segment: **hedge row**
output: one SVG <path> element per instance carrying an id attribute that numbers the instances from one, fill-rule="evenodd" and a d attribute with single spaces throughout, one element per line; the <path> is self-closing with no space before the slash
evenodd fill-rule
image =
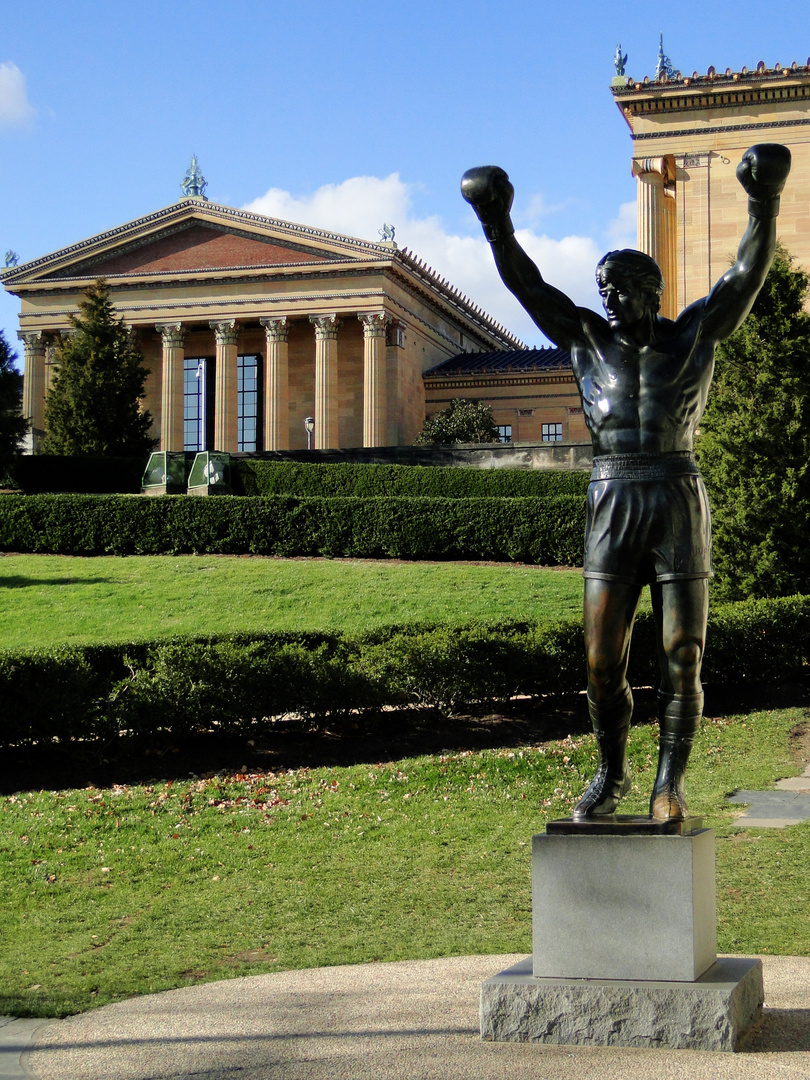
<path id="1" fill-rule="evenodd" d="M 512 497 L 550 497 L 560 495 L 584 495 L 589 479 L 589 472 L 562 470 L 481 469 L 460 467 L 359 463 L 332 463 L 326 464 L 272 461 L 250 458 L 233 458 L 230 466 L 235 494 L 252 496 L 287 495 L 311 497 L 362 496 L 427 496 L 449 498 Z M 9 481 L 27 494 L 54 493 L 139 494 L 146 465 L 146 458 L 112 458 L 40 455 L 22 455 L 13 465 Z"/>
<path id="2" fill-rule="evenodd" d="M 22 455 L 15 460 L 10 469 L 10 482 L 28 494 L 76 492 L 103 494 L 112 493 L 139 494 L 147 458 L 91 457 L 43 455 Z"/>
<path id="3" fill-rule="evenodd" d="M 268 461 L 259 459 L 233 459 L 232 474 L 235 493 L 249 495 L 294 495 L 308 497 L 360 496 L 364 497 L 409 496 L 454 498 L 519 497 L 552 497 L 562 495 L 584 496 L 589 480 L 589 472 L 561 470 L 478 469 L 461 467 L 341 463 L 324 464 Z"/>
<path id="4" fill-rule="evenodd" d="M 513 560 L 544 565 L 581 565 L 584 529 L 584 503 L 581 497 L 456 499 L 403 497 L 370 498 L 228 497 L 195 498 L 186 496 L 145 497 L 64 495 L 9 496 L 0 497 L 0 550 L 77 555 L 111 554 L 115 555 L 200 553 L 381 558 Z"/>
<path id="5" fill-rule="evenodd" d="M 259 732 L 284 714 L 296 714 L 314 725 L 335 730 L 365 714 L 379 715 L 383 706 L 419 703 L 450 712 L 475 703 L 503 701 L 517 694 L 539 695 L 575 693 L 584 687 L 582 627 L 579 623 L 502 622 L 388 628 L 356 638 L 334 633 L 242 635 L 63 648 L 45 651 L 0 653 L 0 743 L 11 744 L 46 739 L 114 739 L 124 732 L 146 738 L 165 732 L 177 738 L 212 729 Z M 704 676 L 709 683 L 786 680 L 798 676 L 810 658 L 810 596 L 729 604 L 711 613 Z M 655 685 L 657 673 L 652 619 L 648 616 L 638 619 L 634 636 L 631 678 L 635 685 Z"/>

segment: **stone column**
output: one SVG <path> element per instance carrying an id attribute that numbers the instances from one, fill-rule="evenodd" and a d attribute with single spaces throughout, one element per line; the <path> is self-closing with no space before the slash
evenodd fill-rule
<path id="1" fill-rule="evenodd" d="M 381 446 L 386 444 L 387 425 L 386 346 L 386 329 L 392 318 L 383 312 L 357 315 L 363 324 L 364 334 L 364 394 L 363 417 L 363 445 L 367 447 Z"/>
<path id="2" fill-rule="evenodd" d="M 332 449 L 338 447 L 337 351 L 337 341 L 339 321 L 336 313 L 322 316 L 310 316 L 310 322 L 315 326 L 316 342 L 315 395 L 315 421 L 314 444 L 315 449 Z"/>
<path id="3" fill-rule="evenodd" d="M 287 317 L 261 318 L 260 323 L 265 328 L 266 342 L 264 409 L 264 450 L 289 450 L 289 373 L 288 350 L 289 325 Z"/>
<path id="4" fill-rule="evenodd" d="M 638 181 L 637 198 L 638 248 L 654 259 L 661 269 L 665 282 L 660 311 L 665 317 L 676 318 L 676 278 L 677 272 L 676 235 L 675 171 L 674 160 L 669 156 L 655 158 L 633 159 L 632 170 Z"/>
<path id="5" fill-rule="evenodd" d="M 180 322 L 168 324 L 158 324 L 155 329 L 162 335 L 162 393 L 160 442 L 159 448 L 164 451 L 182 451 L 184 447 L 184 332 Z"/>
<path id="6" fill-rule="evenodd" d="M 24 332 L 18 330 L 18 337 L 24 344 L 24 368 L 22 413 L 29 423 L 30 434 L 26 439 L 24 445 L 26 452 L 33 453 L 38 447 L 44 435 L 45 362 L 46 346 L 46 338 L 42 331 Z"/>
<path id="7" fill-rule="evenodd" d="M 216 334 L 214 445 L 213 449 L 233 454 L 238 448 L 237 403 L 237 347 L 238 331 L 234 320 L 210 322 Z"/>
<path id="8" fill-rule="evenodd" d="M 57 353 L 63 339 L 66 335 L 66 331 L 58 332 L 50 335 L 46 344 L 45 367 L 45 380 L 44 391 L 46 400 L 48 394 L 52 388 L 56 373 Z"/>

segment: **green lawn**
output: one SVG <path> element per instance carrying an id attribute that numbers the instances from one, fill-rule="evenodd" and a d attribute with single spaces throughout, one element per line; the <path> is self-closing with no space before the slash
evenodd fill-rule
<path id="1" fill-rule="evenodd" d="M 136 994 L 228 977 L 317 965 L 482 953 L 531 951 L 530 838 L 550 816 L 566 816 L 594 768 L 595 748 L 590 736 L 560 742 L 513 749 L 459 752 L 344 768 L 298 769 L 276 774 L 221 776 L 133 787 L 23 792 L 3 799 L 0 820 L 0 1014 L 62 1015 Z M 735 812 L 723 797 L 733 789 L 767 787 L 777 777 L 796 774 L 787 734 L 810 710 L 783 710 L 707 721 L 697 739 L 689 780 L 691 808 L 717 830 L 718 945 L 721 951 L 810 955 L 806 878 L 810 855 L 810 822 L 781 830 L 733 830 Z M 631 732 L 634 785 L 623 810 L 645 813 L 656 749 L 654 730 L 642 725 Z"/>
<path id="2" fill-rule="evenodd" d="M 174 633 L 211 633 L 239 631 L 337 629 L 355 632 L 386 624 L 425 621 L 461 622 L 476 618 L 490 619 L 580 617 L 582 600 L 582 572 L 506 564 L 412 563 L 363 560 L 285 559 L 202 556 L 77 557 L 33 555 L 0 555 L 0 639 L 6 649 L 152 637 Z"/>

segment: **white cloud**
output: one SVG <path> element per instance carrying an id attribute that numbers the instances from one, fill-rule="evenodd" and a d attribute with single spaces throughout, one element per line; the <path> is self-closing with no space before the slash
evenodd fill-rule
<path id="1" fill-rule="evenodd" d="M 617 217 L 610 222 L 606 234 L 615 248 L 637 248 L 637 205 L 636 201 L 621 203 Z"/>
<path id="2" fill-rule="evenodd" d="M 15 64 L 11 62 L 0 63 L 0 126 L 11 127 L 23 127 L 30 123 L 36 115 L 36 111 L 28 101 L 25 76 Z"/>
<path id="3" fill-rule="evenodd" d="M 547 343 L 528 315 L 500 281 L 489 247 L 471 219 L 471 235 L 459 235 L 447 231 L 438 215 L 422 218 L 413 215 L 412 196 L 415 188 L 394 173 L 385 178 L 355 177 L 341 183 L 322 186 L 310 195 L 295 195 L 274 187 L 243 209 L 377 242 L 383 222 L 394 224 L 398 246 L 407 248 L 507 328 L 533 346 Z M 554 239 L 530 229 L 518 229 L 516 236 L 551 284 L 568 294 L 578 305 L 600 308 L 594 279 L 595 265 L 605 250 L 593 237 L 573 236 Z M 612 240 L 626 234 L 627 208 L 635 203 L 622 206 L 616 219 L 604 230 Z"/>

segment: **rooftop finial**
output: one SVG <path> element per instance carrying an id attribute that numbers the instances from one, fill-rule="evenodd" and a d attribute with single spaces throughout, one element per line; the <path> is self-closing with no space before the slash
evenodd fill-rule
<path id="1" fill-rule="evenodd" d="M 657 59 L 657 64 L 655 78 L 660 78 L 662 74 L 666 74 L 668 78 L 673 78 L 675 74 L 671 60 L 664 52 L 663 43 L 663 34 L 661 31 L 659 42 L 659 47 Z"/>
<path id="2" fill-rule="evenodd" d="M 181 183 L 181 187 L 186 197 L 199 197 L 206 200 L 205 191 L 207 183 L 199 167 L 196 154 L 193 154 L 190 165 Z"/>
<path id="3" fill-rule="evenodd" d="M 617 44 L 614 58 L 614 62 L 616 74 L 617 77 L 625 76 L 625 67 L 627 60 L 627 54 L 622 55 L 621 44 Z"/>

